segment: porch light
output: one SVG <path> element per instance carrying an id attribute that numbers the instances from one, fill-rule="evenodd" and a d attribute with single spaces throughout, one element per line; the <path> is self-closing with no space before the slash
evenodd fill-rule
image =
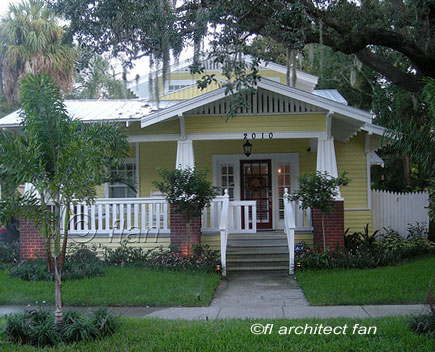
<path id="1" fill-rule="evenodd" d="M 249 142 L 248 139 L 244 144 L 243 147 L 244 153 L 248 158 L 251 154 L 252 148 L 252 146 Z"/>

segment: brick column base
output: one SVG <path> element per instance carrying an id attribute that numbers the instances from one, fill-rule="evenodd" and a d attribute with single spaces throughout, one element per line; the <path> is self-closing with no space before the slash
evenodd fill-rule
<path id="1" fill-rule="evenodd" d="M 20 219 L 19 225 L 20 227 L 20 238 L 19 242 L 20 246 L 20 260 L 27 260 L 39 258 L 46 258 L 46 241 L 44 237 L 40 235 L 38 229 L 35 228 L 32 221 L 29 221 Z"/>
<path id="2" fill-rule="evenodd" d="M 324 221 L 325 229 L 326 246 L 332 249 L 338 247 L 340 248 L 344 246 L 344 201 L 334 201 L 334 207 L 333 211 L 325 215 Z M 322 228 L 321 213 L 318 209 L 313 209 L 312 212 L 313 236 L 313 240 L 315 245 L 320 245 L 323 249 L 323 237 Z"/>
<path id="3" fill-rule="evenodd" d="M 188 242 L 188 238 L 187 231 L 186 222 L 181 214 L 175 212 L 175 207 L 171 205 L 170 208 L 170 243 L 172 248 L 185 254 L 187 254 Z M 201 243 L 201 217 L 197 217 L 190 220 L 190 246 L 196 245 Z"/>

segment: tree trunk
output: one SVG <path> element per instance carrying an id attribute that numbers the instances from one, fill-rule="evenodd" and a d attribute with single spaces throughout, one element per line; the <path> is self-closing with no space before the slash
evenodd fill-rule
<path id="1" fill-rule="evenodd" d="M 51 249 L 51 242 L 50 240 L 51 238 L 48 234 L 47 228 L 44 224 L 43 227 L 43 234 L 45 238 L 46 242 L 46 252 L 48 265 L 48 269 L 50 273 L 54 273 L 54 264 Z"/>
<path id="2" fill-rule="evenodd" d="M 63 324 L 63 313 L 62 304 L 61 289 L 62 285 L 61 280 L 61 274 L 59 257 L 55 257 L 54 259 L 55 265 L 55 325 L 60 326 Z"/>
<path id="3" fill-rule="evenodd" d="M 70 218 L 69 209 L 69 205 L 68 203 L 65 207 L 65 212 L 64 229 L 64 233 L 62 247 L 60 255 L 60 270 L 63 271 L 64 264 L 66 255 L 68 236 L 68 227 Z"/>
<path id="4" fill-rule="evenodd" d="M 403 167 L 405 184 L 408 188 L 409 187 L 411 182 L 410 173 L 410 165 L 409 158 L 405 153 L 403 156 Z"/>
<path id="5" fill-rule="evenodd" d="M 323 244 L 324 252 L 326 252 L 326 239 L 325 230 L 324 219 L 324 215 L 322 211 L 321 216 L 322 228 L 323 240 Z"/>

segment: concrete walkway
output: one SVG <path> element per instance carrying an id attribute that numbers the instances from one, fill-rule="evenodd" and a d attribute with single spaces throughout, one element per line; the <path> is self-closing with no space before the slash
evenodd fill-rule
<path id="1" fill-rule="evenodd" d="M 347 306 L 310 306 L 296 280 L 285 275 L 266 273 L 268 274 L 240 274 L 234 275 L 223 281 L 209 307 L 173 307 L 169 308 L 157 307 L 112 307 L 108 309 L 118 316 L 145 318 L 153 318 L 199 320 L 207 320 L 233 318 L 284 318 L 288 319 L 307 318 L 331 318 L 340 317 L 361 318 L 419 314 L 423 312 L 428 312 L 428 308 L 422 304 L 412 305 L 369 305 Z M 39 308 L 28 306 L 14 306 L 0 306 L 0 316 L 12 313 L 25 311 Z M 78 310 L 85 311 L 96 309 L 92 307 L 74 308 Z"/>

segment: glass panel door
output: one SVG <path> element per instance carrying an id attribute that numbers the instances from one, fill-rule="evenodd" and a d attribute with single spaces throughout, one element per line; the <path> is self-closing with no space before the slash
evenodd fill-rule
<path id="1" fill-rule="evenodd" d="M 257 228 L 262 229 L 272 229 L 272 195 L 271 172 L 271 160 L 241 160 L 241 200 L 255 200 L 257 209 Z"/>

